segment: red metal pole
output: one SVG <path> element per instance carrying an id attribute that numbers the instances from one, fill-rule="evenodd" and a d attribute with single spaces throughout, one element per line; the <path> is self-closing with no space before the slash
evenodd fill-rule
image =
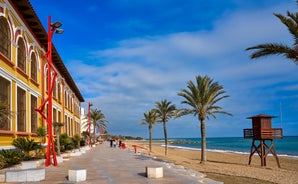
<path id="1" fill-rule="evenodd" d="M 53 131 L 52 124 L 52 85 L 56 84 L 54 82 L 52 83 L 52 35 L 55 30 L 55 28 L 52 28 L 51 23 L 51 18 L 52 17 L 48 16 L 48 51 L 47 55 L 48 65 L 47 75 L 48 79 L 47 79 L 48 99 L 48 105 L 47 110 L 48 114 L 47 115 L 48 135 L 48 146 L 46 158 L 46 166 L 49 166 L 51 163 L 50 158 L 51 160 L 51 151 L 53 155 L 53 162 L 54 166 L 57 166 L 57 160 L 56 156 L 55 147 L 53 140 L 53 134 L 52 129 Z"/>
<path id="2" fill-rule="evenodd" d="M 48 136 L 48 140 L 46 156 L 46 161 L 45 165 L 48 166 L 51 164 L 51 152 L 53 156 L 53 162 L 54 166 L 58 166 L 57 161 L 55 147 L 53 140 L 53 134 L 52 113 L 52 105 L 53 107 L 52 100 L 52 95 L 55 83 L 55 78 L 56 80 L 57 73 L 53 67 L 52 58 L 52 36 L 54 32 L 56 29 L 56 27 L 51 25 L 51 18 L 52 17 L 48 16 L 48 50 L 46 54 L 46 56 L 48 64 L 47 77 L 47 88 L 48 96 L 36 110 L 40 113 L 43 118 L 46 119 L 47 124 Z M 48 103 L 47 110 L 47 115 L 45 115 L 44 110 L 46 103 Z M 53 72 L 53 77 L 52 75 Z"/>
<path id="3" fill-rule="evenodd" d="M 92 147 L 91 136 L 90 130 L 91 128 L 91 117 L 90 110 L 91 104 L 89 101 L 88 106 L 88 129 L 87 130 L 89 134 L 89 139 L 88 143 L 89 147 Z"/>

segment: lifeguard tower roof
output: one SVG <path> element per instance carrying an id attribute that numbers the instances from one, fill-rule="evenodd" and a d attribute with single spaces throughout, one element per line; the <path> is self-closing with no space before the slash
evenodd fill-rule
<path id="1" fill-rule="evenodd" d="M 277 118 L 277 116 L 268 115 L 264 114 L 258 114 L 258 115 L 247 117 L 247 119 L 260 118 Z"/>

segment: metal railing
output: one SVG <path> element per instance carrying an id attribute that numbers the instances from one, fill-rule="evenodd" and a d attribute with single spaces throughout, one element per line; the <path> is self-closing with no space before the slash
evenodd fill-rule
<path id="1" fill-rule="evenodd" d="M 252 129 L 245 129 L 243 130 L 244 134 L 244 138 L 248 138 L 263 139 L 269 139 L 278 138 L 282 138 L 282 128 L 273 128 L 271 129 L 263 129 L 256 131 L 255 131 Z"/>

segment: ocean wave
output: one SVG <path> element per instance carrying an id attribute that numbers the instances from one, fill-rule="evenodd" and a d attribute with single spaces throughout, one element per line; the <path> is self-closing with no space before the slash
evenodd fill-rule
<path id="1" fill-rule="evenodd" d="M 211 152 L 228 153 L 232 153 L 248 155 L 251 153 L 249 152 L 245 152 L 237 151 L 227 150 L 211 149 L 206 149 L 206 151 Z M 168 145 L 168 148 L 178 149 L 185 150 L 197 151 L 201 151 L 201 149 L 199 148 L 195 148 L 180 146 Z M 288 157 L 298 159 L 298 156 L 289 155 L 285 154 L 278 154 L 279 157 Z M 268 156 L 273 156 L 272 154 L 268 154 Z M 165 147 L 164 143 L 163 145 L 160 146 Z"/>

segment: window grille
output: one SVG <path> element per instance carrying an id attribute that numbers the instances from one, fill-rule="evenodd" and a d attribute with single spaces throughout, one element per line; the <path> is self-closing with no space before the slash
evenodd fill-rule
<path id="1" fill-rule="evenodd" d="M 32 79 L 37 82 L 37 62 L 36 55 L 33 53 L 31 56 L 31 79 Z"/>
<path id="2" fill-rule="evenodd" d="M 19 38 L 18 43 L 18 50 L 17 65 L 20 69 L 24 71 L 25 74 L 26 72 L 26 59 L 25 46 L 24 42 L 22 38 Z"/>
<path id="3" fill-rule="evenodd" d="M 10 114 L 11 116 L 10 109 L 10 82 L 4 78 L 0 76 L 0 103 L 4 105 L 0 111 L 0 130 L 10 130 Z"/>
<path id="4" fill-rule="evenodd" d="M 37 111 L 35 110 L 37 107 L 37 98 L 35 96 L 31 95 L 31 131 L 32 133 L 36 133 L 37 131 Z"/>
<path id="5" fill-rule="evenodd" d="M 0 17 L 0 52 L 6 56 L 6 57 L 10 59 L 11 55 L 11 38 L 10 29 L 6 19 L 4 17 Z"/>
<path id="6" fill-rule="evenodd" d="M 18 87 L 17 90 L 17 131 L 21 132 L 25 132 L 26 130 L 26 98 L 26 91 Z"/>

